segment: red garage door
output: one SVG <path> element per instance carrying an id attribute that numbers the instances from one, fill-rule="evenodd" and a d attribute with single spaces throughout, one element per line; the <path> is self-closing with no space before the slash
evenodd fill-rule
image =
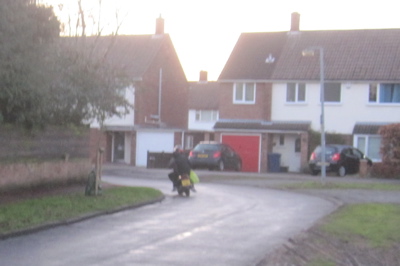
<path id="1" fill-rule="evenodd" d="M 242 171 L 249 172 L 259 172 L 259 162 L 260 136 L 254 136 L 232 135 L 222 135 L 222 143 L 225 143 L 229 145 L 241 156 L 242 160 Z"/>

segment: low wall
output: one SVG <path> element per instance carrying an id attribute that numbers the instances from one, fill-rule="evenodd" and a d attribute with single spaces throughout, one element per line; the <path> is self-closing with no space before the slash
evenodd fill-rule
<path id="1" fill-rule="evenodd" d="M 47 183 L 60 183 L 72 181 L 86 180 L 86 179 L 92 168 L 92 165 L 89 159 L 83 159 L 81 160 L 73 160 L 69 161 L 65 160 L 36 163 L 26 163 L 4 164 L 0 164 L 0 190 L 9 188 L 24 187 Z"/>

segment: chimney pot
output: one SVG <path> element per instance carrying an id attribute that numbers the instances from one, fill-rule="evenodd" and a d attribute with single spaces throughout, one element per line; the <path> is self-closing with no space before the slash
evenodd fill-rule
<path id="1" fill-rule="evenodd" d="M 291 14 L 291 30 L 289 31 L 299 31 L 300 29 L 300 14 L 296 12 L 295 12 Z"/>

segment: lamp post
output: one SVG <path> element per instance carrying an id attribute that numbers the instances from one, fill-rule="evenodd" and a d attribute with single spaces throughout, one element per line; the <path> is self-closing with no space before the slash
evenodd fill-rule
<path id="1" fill-rule="evenodd" d="M 305 56 L 313 56 L 315 50 L 319 50 L 320 79 L 320 94 L 321 114 L 320 118 L 321 148 L 321 183 L 324 183 L 326 175 L 326 156 L 325 158 L 326 151 L 325 130 L 325 126 L 324 103 L 324 53 L 324 49 L 321 47 L 311 47 L 307 49 L 302 51 L 302 55 Z"/>

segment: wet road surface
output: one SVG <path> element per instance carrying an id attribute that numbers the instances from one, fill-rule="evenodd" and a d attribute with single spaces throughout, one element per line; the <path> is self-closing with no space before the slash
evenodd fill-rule
<path id="1" fill-rule="evenodd" d="M 103 181 L 121 185 L 154 187 L 161 190 L 166 196 L 163 202 L 139 208 L 102 216 L 81 222 L 0 241 L 0 265 L 53 265 L 226 265 L 256 265 L 265 255 L 294 235 L 312 226 L 316 221 L 334 210 L 336 206 L 333 202 L 312 196 L 254 187 L 209 183 L 202 183 L 197 185 L 198 192 L 188 198 L 179 196 L 171 190 L 171 185 L 166 175 L 169 171 L 144 171 L 133 175 L 129 172 L 113 171 L 105 171 Z"/>

